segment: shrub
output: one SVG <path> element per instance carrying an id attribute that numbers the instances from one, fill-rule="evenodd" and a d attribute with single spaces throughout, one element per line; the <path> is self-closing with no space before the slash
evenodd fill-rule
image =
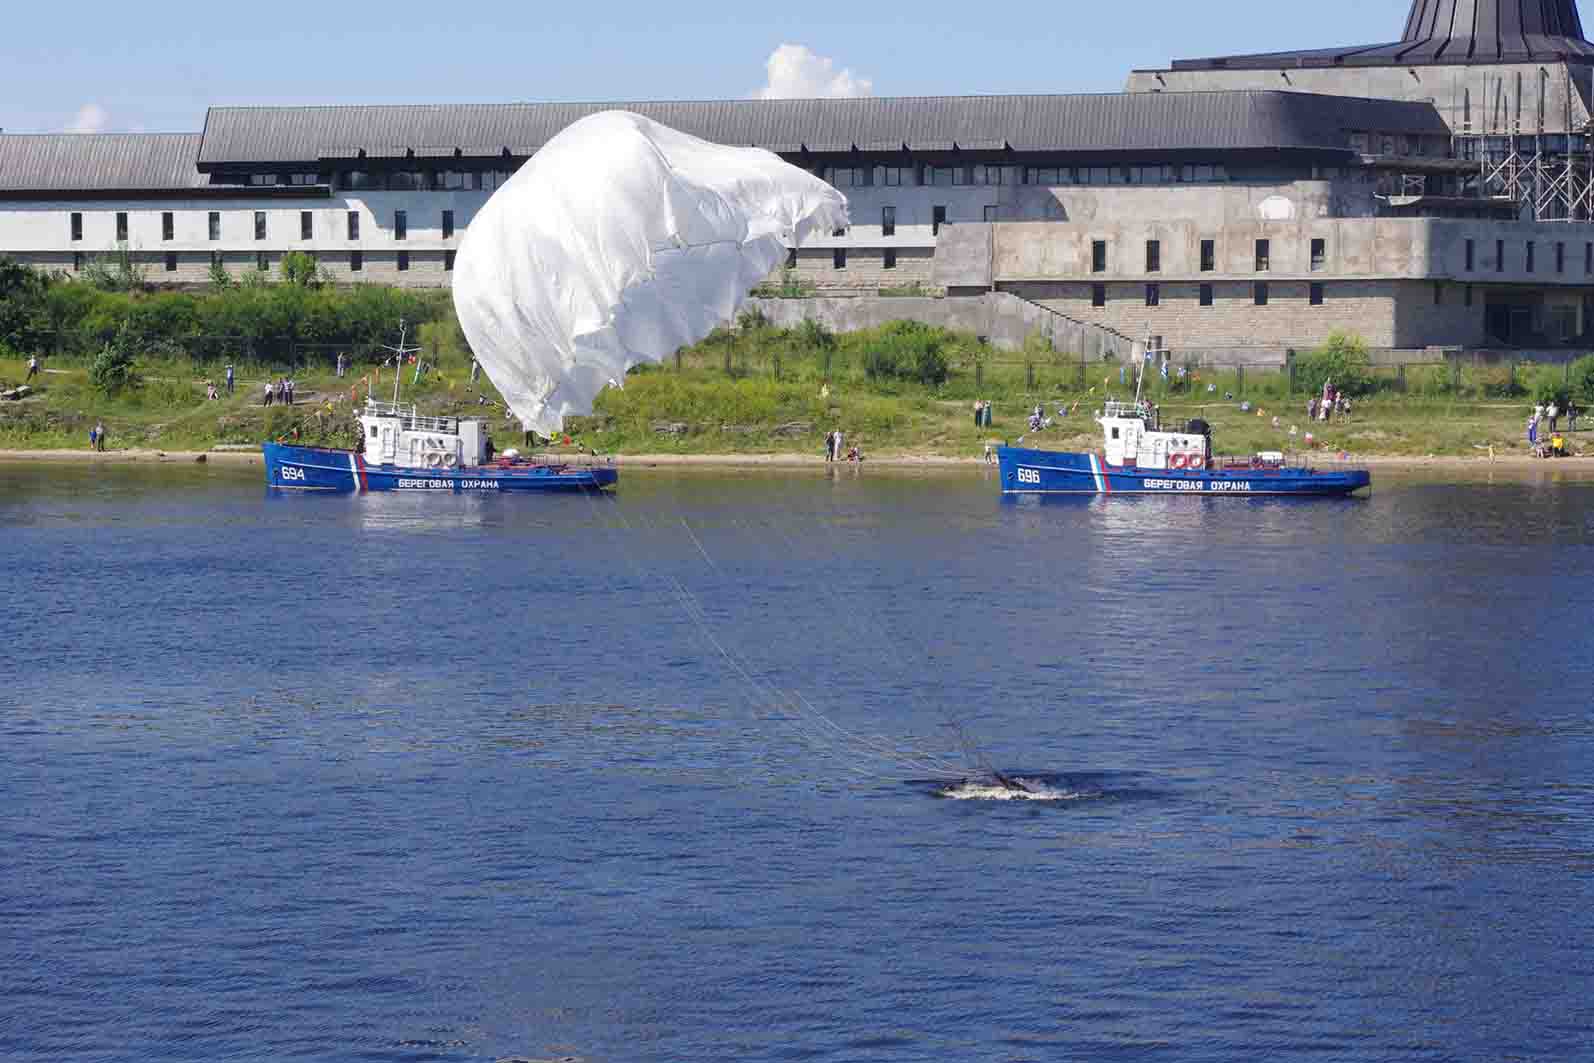
<path id="1" fill-rule="evenodd" d="M 1581 403 L 1594 405 L 1594 354 L 1577 359 L 1570 368 L 1569 381 L 1571 396 Z"/>
<path id="2" fill-rule="evenodd" d="M 135 337 L 129 324 L 125 323 L 114 338 L 105 344 L 91 367 L 90 378 L 94 387 L 107 396 L 114 396 L 125 390 L 136 387 L 139 382 L 134 354 Z"/>
<path id="3" fill-rule="evenodd" d="M 886 378 L 917 381 L 928 386 L 937 386 L 945 382 L 950 372 L 946 349 L 956 338 L 946 329 L 910 321 L 894 321 L 882 327 L 869 347 L 865 373 L 873 379 Z"/>
<path id="4" fill-rule="evenodd" d="M 1295 384 L 1298 389 L 1310 393 L 1321 392 L 1325 383 L 1332 381 L 1338 391 L 1351 395 L 1361 395 L 1369 391 L 1372 383 L 1366 346 L 1360 336 L 1336 330 L 1331 333 L 1323 346 L 1295 359 Z"/>

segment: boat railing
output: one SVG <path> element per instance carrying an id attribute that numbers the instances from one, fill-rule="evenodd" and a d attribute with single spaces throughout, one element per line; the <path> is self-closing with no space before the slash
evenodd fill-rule
<path id="1" fill-rule="evenodd" d="M 458 434 L 459 417 L 433 417 L 420 415 L 416 406 L 368 399 L 364 413 L 368 416 L 392 417 L 400 420 L 402 429 L 416 431 L 432 431 L 449 434 Z"/>

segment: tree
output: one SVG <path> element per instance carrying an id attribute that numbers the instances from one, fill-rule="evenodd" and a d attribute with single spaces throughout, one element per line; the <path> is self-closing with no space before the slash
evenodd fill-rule
<path id="1" fill-rule="evenodd" d="M 35 351 L 40 346 L 49 323 L 46 302 L 50 282 L 44 274 L 0 256 L 0 342 L 18 351 Z"/>
<path id="2" fill-rule="evenodd" d="M 138 340 L 131 321 L 125 321 L 115 336 L 106 343 L 96 358 L 90 370 L 90 378 L 93 386 L 107 396 L 114 396 L 139 384 L 134 353 Z"/>
<path id="3" fill-rule="evenodd" d="M 209 283 L 214 291 L 225 291 L 233 287 L 234 283 L 232 276 L 228 271 L 219 256 L 213 258 L 209 270 Z"/>
<path id="4" fill-rule="evenodd" d="M 312 287 L 318 285 L 318 271 L 316 259 L 311 255 L 302 251 L 290 251 L 283 256 L 280 266 L 282 278 L 285 283 L 300 287 Z"/>
<path id="5" fill-rule="evenodd" d="M 1335 329 L 1329 335 L 1323 346 L 1295 360 L 1295 381 L 1297 388 L 1309 393 L 1321 392 L 1325 382 L 1332 381 L 1337 390 L 1348 395 L 1360 395 L 1370 390 L 1372 382 L 1369 357 L 1365 343 L 1360 336 Z"/>

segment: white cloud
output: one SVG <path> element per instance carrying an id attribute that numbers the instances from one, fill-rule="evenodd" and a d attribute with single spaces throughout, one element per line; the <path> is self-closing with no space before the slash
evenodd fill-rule
<path id="1" fill-rule="evenodd" d="M 109 121 L 109 113 L 97 103 L 87 103 L 79 109 L 66 129 L 67 133 L 98 133 L 104 131 Z"/>
<path id="2" fill-rule="evenodd" d="M 766 63 L 768 77 L 766 85 L 754 94 L 758 99 L 806 98 L 854 98 L 874 95 L 872 79 L 858 76 L 849 69 L 837 70 L 834 60 L 816 54 L 804 45 L 783 43 L 772 52 Z"/>

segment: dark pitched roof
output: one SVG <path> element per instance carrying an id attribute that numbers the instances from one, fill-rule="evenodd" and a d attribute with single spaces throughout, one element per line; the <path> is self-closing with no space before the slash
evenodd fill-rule
<path id="1" fill-rule="evenodd" d="M 197 160 L 200 167 L 298 162 L 327 158 L 418 158 L 528 156 L 567 125 L 596 111 L 622 108 L 718 143 L 761 146 L 781 153 L 948 149 L 1099 152 L 1210 149 L 1345 148 L 1345 129 L 1445 133 L 1443 122 L 1431 105 L 1268 91 L 1232 92 L 677 102 L 552 103 L 461 105 L 211 108 Z"/>
<path id="2" fill-rule="evenodd" d="M 1594 45 L 1585 39 L 1575 0 L 1413 0 L 1401 41 L 1384 44 L 1175 61 L 1171 67 L 1176 70 L 1235 68 L 1266 69 L 1297 67 L 1474 64 L 1507 62 L 1594 61 Z"/>
<path id="3" fill-rule="evenodd" d="M 194 167 L 201 137 L 196 134 L 0 134 L 0 192 L 164 191 L 204 187 L 209 181 Z"/>

